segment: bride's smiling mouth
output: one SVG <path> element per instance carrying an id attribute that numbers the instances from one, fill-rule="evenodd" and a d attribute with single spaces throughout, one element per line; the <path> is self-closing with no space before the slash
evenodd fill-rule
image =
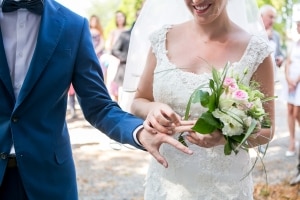
<path id="1" fill-rule="evenodd" d="M 194 5 L 193 7 L 197 13 L 202 14 L 206 12 L 211 6 L 213 4 L 207 4 L 203 5 Z"/>

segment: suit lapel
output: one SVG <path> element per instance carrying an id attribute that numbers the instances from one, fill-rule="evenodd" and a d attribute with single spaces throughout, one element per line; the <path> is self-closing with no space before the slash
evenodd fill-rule
<path id="1" fill-rule="evenodd" d="M 27 96 L 30 92 L 42 73 L 51 57 L 59 41 L 60 36 L 64 26 L 65 18 L 61 12 L 59 11 L 59 7 L 55 7 L 55 5 L 50 1 L 44 1 L 45 7 L 43 15 L 41 21 L 39 33 L 36 46 L 30 66 L 23 84 L 19 96 L 17 100 L 17 105 L 21 104 L 21 103 Z"/>
<path id="2" fill-rule="evenodd" d="M 9 93 L 9 95 L 13 98 L 11 99 L 15 99 L 14 93 L 13 90 L 12 81 L 11 81 L 9 69 L 6 57 L 3 41 L 1 29 L 0 27 L 0 66 L 0 79 L 3 83 L 5 87 Z"/>

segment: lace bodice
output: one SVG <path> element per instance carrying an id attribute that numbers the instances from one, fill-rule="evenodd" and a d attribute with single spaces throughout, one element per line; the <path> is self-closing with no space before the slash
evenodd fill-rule
<path id="1" fill-rule="evenodd" d="M 145 200 L 220 200 L 218 199 L 227 200 L 248 200 L 253 199 L 252 194 L 252 181 L 251 176 L 247 176 L 245 179 L 241 180 L 251 168 L 252 164 L 248 152 L 242 151 L 235 155 L 225 156 L 223 150 L 225 146 L 220 146 L 208 149 L 189 144 L 189 147 L 195 152 L 191 157 L 180 152 L 170 145 L 164 144 L 160 150 L 169 163 L 169 168 L 165 169 L 154 160 L 150 164 L 145 186 Z M 165 26 L 150 36 L 153 51 L 157 59 L 157 65 L 154 74 L 153 90 L 155 101 L 163 102 L 171 106 L 179 115 L 183 116 L 186 108 L 187 103 L 191 94 L 200 84 L 207 83 L 211 75 L 206 73 L 199 75 L 181 70 L 168 60 L 166 46 L 166 35 L 171 26 Z M 253 74 L 256 70 L 259 64 L 269 55 L 271 50 L 265 41 L 257 36 L 253 36 L 250 41 L 244 54 L 240 61 L 234 62 L 230 69 L 239 75 L 243 75 L 246 67 L 248 71 L 243 80 L 245 84 L 248 84 Z M 205 110 L 198 105 L 190 110 L 193 118 L 198 116 Z M 178 133 L 173 137 L 178 137 Z"/>

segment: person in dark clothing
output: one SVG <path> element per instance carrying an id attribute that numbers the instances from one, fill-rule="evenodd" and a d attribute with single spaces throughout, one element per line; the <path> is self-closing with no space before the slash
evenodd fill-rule
<path id="1" fill-rule="evenodd" d="M 130 38 L 132 29 L 134 25 L 134 22 L 130 29 L 121 33 L 118 39 L 112 48 L 112 55 L 116 57 L 120 60 L 120 64 L 119 65 L 115 76 L 112 84 L 116 84 L 118 89 L 118 95 L 116 100 L 118 100 L 119 95 L 121 91 L 120 89 L 122 88 L 124 77 L 126 65 L 127 57 L 129 46 Z"/>

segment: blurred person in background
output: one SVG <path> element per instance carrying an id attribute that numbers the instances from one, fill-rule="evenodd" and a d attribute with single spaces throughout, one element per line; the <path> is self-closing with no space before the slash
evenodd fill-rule
<path id="1" fill-rule="evenodd" d="M 123 31 L 128 30 L 126 29 L 127 21 L 127 17 L 125 13 L 123 11 L 119 10 L 115 12 L 115 25 L 116 27 L 110 32 L 107 40 L 106 51 L 111 52 L 111 50 L 113 46 L 118 39 L 120 35 Z"/>
<path id="2" fill-rule="evenodd" d="M 270 39 L 270 44 L 274 50 L 273 55 L 274 62 L 277 67 L 281 67 L 282 64 L 284 60 L 284 55 L 282 52 L 281 47 L 281 43 L 280 34 L 273 28 L 276 20 L 277 13 L 276 9 L 272 6 L 267 4 L 260 7 L 260 12 L 263 22 L 264 25 L 268 35 L 269 41 Z M 275 74 L 277 69 L 275 68 L 274 67 Z"/>
<path id="3" fill-rule="evenodd" d="M 75 103 L 76 105 L 76 96 L 75 91 L 72 84 L 71 83 L 68 93 L 68 101 L 70 113 L 71 119 L 75 119 L 77 117 Z"/>
<path id="4" fill-rule="evenodd" d="M 109 63 L 109 68 L 107 72 L 108 79 L 107 84 L 107 88 L 108 86 L 110 94 L 112 98 L 112 99 L 118 102 L 118 98 L 119 86 L 118 82 L 116 82 L 116 78 L 114 78 L 120 74 L 121 74 L 118 68 L 119 68 L 121 62 L 120 59 L 112 54 L 112 49 L 122 32 L 126 31 L 127 30 L 126 26 L 127 22 L 127 18 L 124 12 L 123 12 L 119 10 L 115 12 L 115 20 L 116 28 L 111 31 L 108 38 L 106 49 L 111 55 L 115 57 L 116 58 L 111 58 L 111 60 L 118 59 L 119 63 L 115 65 L 112 64 L 117 62 L 115 62 Z"/>
<path id="5" fill-rule="evenodd" d="M 283 86 L 281 98 L 287 102 L 287 114 L 288 124 L 290 136 L 289 141 L 289 146 L 286 152 L 285 156 L 292 156 L 296 155 L 296 149 L 297 143 L 295 135 L 296 122 L 300 125 L 300 89 L 299 85 L 300 79 L 300 66 L 299 68 L 300 60 L 300 41 L 298 40 L 292 44 L 289 52 L 287 57 L 287 61 L 285 67 L 285 81 L 283 81 Z M 297 32 L 300 33 L 300 21 L 297 21 Z"/>
<path id="6" fill-rule="evenodd" d="M 94 47 L 96 54 L 99 60 L 105 49 L 105 42 L 102 25 L 101 26 L 100 18 L 96 15 L 94 14 L 90 16 L 89 22 L 89 26 L 91 34 Z M 106 67 L 102 66 L 101 65 L 104 77 L 104 81 L 106 82 Z"/>
<path id="7" fill-rule="evenodd" d="M 298 156 L 297 173 L 295 177 L 290 181 L 290 184 L 293 185 L 300 183 L 300 160 L 299 143 L 296 139 L 295 134 L 296 123 L 298 122 L 298 125 L 300 125 L 300 89 L 299 85 L 300 79 L 300 70 L 299 66 L 300 62 L 300 39 L 293 44 L 291 49 L 288 55 L 285 71 L 286 82 L 284 82 L 282 93 L 283 92 L 282 97 L 287 101 L 288 109 L 288 123 L 290 135 L 289 146 L 288 151 L 286 151 L 286 156 L 292 156 L 296 155 L 298 150 Z M 298 34 L 300 34 L 300 19 L 296 20 Z"/>
<path id="8" fill-rule="evenodd" d="M 120 64 L 120 60 L 116 57 L 111 54 L 112 48 L 122 32 L 126 30 L 126 25 L 127 21 L 125 13 L 121 11 L 116 11 L 115 14 L 115 22 L 116 28 L 114 29 L 110 32 L 106 41 L 105 49 L 105 53 L 101 56 L 100 61 L 102 64 L 102 66 L 106 68 L 106 85 L 108 89 L 109 93 L 113 100 L 118 101 L 118 87 L 117 83 L 114 82 L 115 77 L 117 73 L 119 64 Z"/>
<path id="9" fill-rule="evenodd" d="M 130 39 L 132 30 L 134 26 L 135 22 L 136 21 L 134 21 L 129 29 L 122 32 L 121 33 L 112 48 L 111 54 L 117 58 L 119 59 L 120 63 L 118 67 L 117 71 L 113 80 L 113 84 L 116 84 L 116 87 L 118 87 L 118 92 L 115 97 L 118 102 L 120 102 L 120 100 L 119 98 L 122 94 L 122 89 L 125 71 L 129 46 Z M 138 10 L 135 17 L 137 19 L 138 16 L 140 11 Z"/>

